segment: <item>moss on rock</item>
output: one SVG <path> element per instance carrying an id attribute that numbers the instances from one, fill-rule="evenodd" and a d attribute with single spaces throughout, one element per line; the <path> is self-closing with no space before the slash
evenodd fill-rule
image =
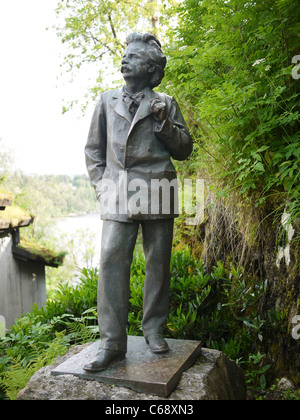
<path id="1" fill-rule="evenodd" d="M 0 229 L 8 229 L 20 227 L 27 226 L 33 222 L 34 218 L 29 212 L 17 206 L 9 206 L 5 208 L 5 210 L 0 212 Z"/>

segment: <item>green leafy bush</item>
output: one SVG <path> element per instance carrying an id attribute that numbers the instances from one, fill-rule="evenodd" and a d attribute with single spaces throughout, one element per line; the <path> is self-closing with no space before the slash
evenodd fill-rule
<path id="1" fill-rule="evenodd" d="M 179 26 L 170 32 L 169 63 L 166 71 L 165 88 L 179 99 L 195 142 L 192 158 L 186 163 L 186 171 L 211 179 L 218 194 L 230 196 L 232 191 L 238 192 L 243 201 L 247 200 L 257 206 L 264 206 L 270 197 L 277 200 L 279 214 L 286 208 L 290 215 L 289 223 L 300 216 L 300 192 L 299 185 L 300 163 L 300 145 L 299 80 L 293 72 L 295 57 L 299 54 L 297 42 L 298 38 L 300 11 L 296 0 L 263 1 L 235 0 L 226 1 L 194 0 L 185 0 L 179 6 Z"/>
<path id="2" fill-rule="evenodd" d="M 63 334 L 57 334 L 55 338 L 49 343 L 48 347 L 41 352 L 37 347 L 31 360 L 32 361 L 26 363 L 21 355 L 15 356 L 11 359 L 9 367 L 0 373 L 0 400 L 1 398 L 1 388 L 5 391 L 6 397 L 11 400 L 15 400 L 19 392 L 28 382 L 33 374 L 42 367 L 51 364 L 59 355 L 63 355 L 67 350 L 67 344 Z"/>
<path id="3" fill-rule="evenodd" d="M 260 341 L 262 337 L 262 332 L 266 322 L 258 312 L 258 302 L 265 290 L 266 283 L 253 280 L 246 280 L 243 275 L 243 270 L 232 267 L 228 271 L 220 261 L 209 274 L 200 260 L 195 260 L 188 248 L 180 251 L 173 251 L 171 260 L 170 305 L 165 334 L 169 338 L 192 339 L 201 340 L 204 346 L 222 350 L 230 357 L 234 359 L 242 358 L 247 355 L 251 346 L 255 340 Z M 138 253 L 134 259 L 131 272 L 131 290 L 128 332 L 133 335 L 142 335 L 141 325 L 143 312 L 143 289 L 145 270 L 145 258 Z"/>

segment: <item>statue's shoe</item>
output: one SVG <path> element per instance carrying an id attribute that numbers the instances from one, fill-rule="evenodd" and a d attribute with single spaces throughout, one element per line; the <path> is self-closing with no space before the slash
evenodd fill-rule
<path id="1" fill-rule="evenodd" d="M 146 342 L 149 346 L 150 350 L 154 353 L 166 353 L 169 351 L 169 347 L 163 336 L 159 334 L 155 334 L 147 337 L 145 337 Z"/>
<path id="2" fill-rule="evenodd" d="M 83 367 L 84 370 L 90 372 L 97 372 L 105 370 L 114 362 L 116 362 L 124 359 L 125 357 L 126 352 L 116 351 L 104 349 L 100 349 L 100 350 L 97 354 L 95 359 Z"/>

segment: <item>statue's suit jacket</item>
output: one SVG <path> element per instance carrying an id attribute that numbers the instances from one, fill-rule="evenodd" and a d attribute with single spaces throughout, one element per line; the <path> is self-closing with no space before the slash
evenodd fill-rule
<path id="1" fill-rule="evenodd" d="M 101 219 L 129 222 L 134 219 L 143 220 L 176 217 L 173 201 L 167 213 L 161 209 L 153 214 L 150 210 L 150 195 L 148 209 L 132 215 L 127 205 L 133 193 L 136 193 L 134 180 L 143 180 L 144 184 L 148 186 L 148 194 L 151 190 L 151 180 L 159 180 L 166 179 L 170 182 L 176 179 L 176 172 L 170 158 L 177 160 L 185 160 L 192 151 L 192 141 L 178 105 L 172 97 L 165 94 L 158 93 L 149 88 L 143 89 L 144 96 L 134 117 L 130 113 L 127 105 L 123 99 L 123 90 L 122 88 L 102 93 L 95 109 L 92 119 L 87 143 L 85 148 L 86 162 L 89 175 L 101 205 Z M 167 118 L 161 123 L 155 120 L 150 108 L 150 102 L 156 98 L 166 103 L 167 113 Z"/>

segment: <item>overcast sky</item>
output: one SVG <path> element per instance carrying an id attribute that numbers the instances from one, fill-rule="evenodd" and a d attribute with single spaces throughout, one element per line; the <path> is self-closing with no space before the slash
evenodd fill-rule
<path id="1" fill-rule="evenodd" d="M 27 173 L 50 174 L 79 174 L 86 173 L 83 151 L 87 136 L 92 113 L 95 103 L 91 105 L 84 117 L 77 111 L 71 111 L 66 114 L 62 115 L 63 99 L 68 100 L 83 97 L 88 83 L 89 75 L 83 75 L 72 83 L 69 82 L 69 76 L 60 77 L 63 49 L 63 45 L 52 27 L 56 22 L 55 10 L 58 0 L 0 0 L 0 135 L 5 145 L 14 150 L 15 167 Z"/>

